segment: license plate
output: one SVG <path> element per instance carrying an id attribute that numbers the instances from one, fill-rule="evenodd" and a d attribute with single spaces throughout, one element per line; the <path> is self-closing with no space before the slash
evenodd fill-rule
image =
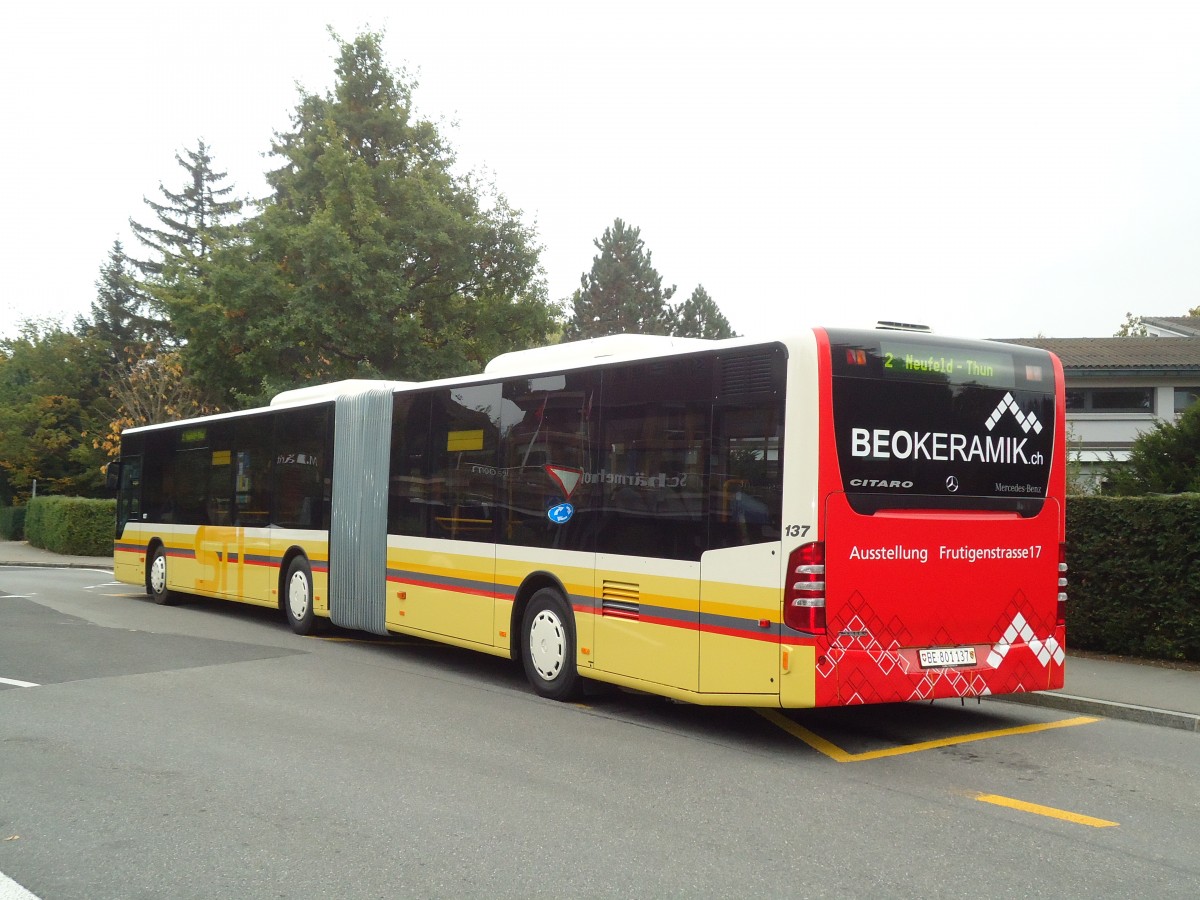
<path id="1" fill-rule="evenodd" d="M 919 660 L 921 668 L 936 668 L 970 666 L 976 665 L 976 655 L 974 647 L 958 647 L 954 648 L 935 648 L 919 650 Z"/>

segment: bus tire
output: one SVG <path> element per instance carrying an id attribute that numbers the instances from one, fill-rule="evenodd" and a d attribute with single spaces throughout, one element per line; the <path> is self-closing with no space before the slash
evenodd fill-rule
<path id="1" fill-rule="evenodd" d="M 167 556 L 164 546 L 158 545 L 153 551 L 147 573 L 147 592 L 153 598 L 154 602 L 160 605 L 175 605 L 179 600 L 179 595 L 167 588 Z"/>
<path id="2" fill-rule="evenodd" d="M 549 699 L 566 700 L 581 696 L 582 684 L 576 667 L 573 619 L 569 605 L 557 590 L 542 587 L 531 597 L 523 617 L 522 628 L 522 658 L 527 679 L 538 694 Z"/>
<path id="3" fill-rule="evenodd" d="M 306 558 L 301 555 L 294 557 L 289 565 L 284 583 L 283 608 L 289 624 L 293 631 L 299 635 L 310 635 L 316 630 L 316 618 L 314 610 L 311 568 Z"/>

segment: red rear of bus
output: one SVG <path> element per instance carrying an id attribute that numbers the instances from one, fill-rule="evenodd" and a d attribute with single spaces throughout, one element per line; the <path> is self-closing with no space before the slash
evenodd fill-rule
<path id="1" fill-rule="evenodd" d="M 829 330 L 818 333 L 821 385 L 820 544 L 793 552 L 789 611 L 803 610 L 817 639 L 816 704 L 837 705 L 998 694 L 1056 688 L 1063 684 L 1065 580 L 1063 560 L 1065 471 L 1063 379 L 1058 359 L 1044 351 L 990 342 L 941 339 L 927 334 Z"/>

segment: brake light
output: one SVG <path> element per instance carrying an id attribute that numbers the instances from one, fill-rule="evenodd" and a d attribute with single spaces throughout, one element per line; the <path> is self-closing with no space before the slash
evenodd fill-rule
<path id="1" fill-rule="evenodd" d="M 799 546 L 789 554 L 784 603 L 784 622 L 790 629 L 812 634 L 823 634 L 826 629 L 825 570 L 825 555 L 823 542 L 812 542 Z"/>
<path id="2" fill-rule="evenodd" d="M 1065 625 L 1066 619 L 1067 593 L 1068 577 L 1067 579 L 1068 566 L 1066 560 L 1066 543 L 1059 543 L 1058 579 L 1057 610 L 1056 620 L 1058 625 Z"/>

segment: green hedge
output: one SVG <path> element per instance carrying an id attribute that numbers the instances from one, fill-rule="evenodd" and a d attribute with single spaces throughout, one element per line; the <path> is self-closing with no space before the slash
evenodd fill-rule
<path id="1" fill-rule="evenodd" d="M 16 507 L 0 507 L 0 538 L 5 540 L 16 541 L 24 540 L 24 526 L 26 509 L 23 505 Z"/>
<path id="2" fill-rule="evenodd" d="M 30 544 L 61 554 L 84 556 L 112 556 L 115 515 L 115 501 L 51 496 L 32 498 L 26 506 L 25 535 Z"/>
<path id="3" fill-rule="evenodd" d="M 1200 661 L 1200 494 L 1169 497 L 1071 497 L 1067 505 L 1068 599 L 1067 635 L 1069 647 L 1117 654 L 1167 659 Z"/>

